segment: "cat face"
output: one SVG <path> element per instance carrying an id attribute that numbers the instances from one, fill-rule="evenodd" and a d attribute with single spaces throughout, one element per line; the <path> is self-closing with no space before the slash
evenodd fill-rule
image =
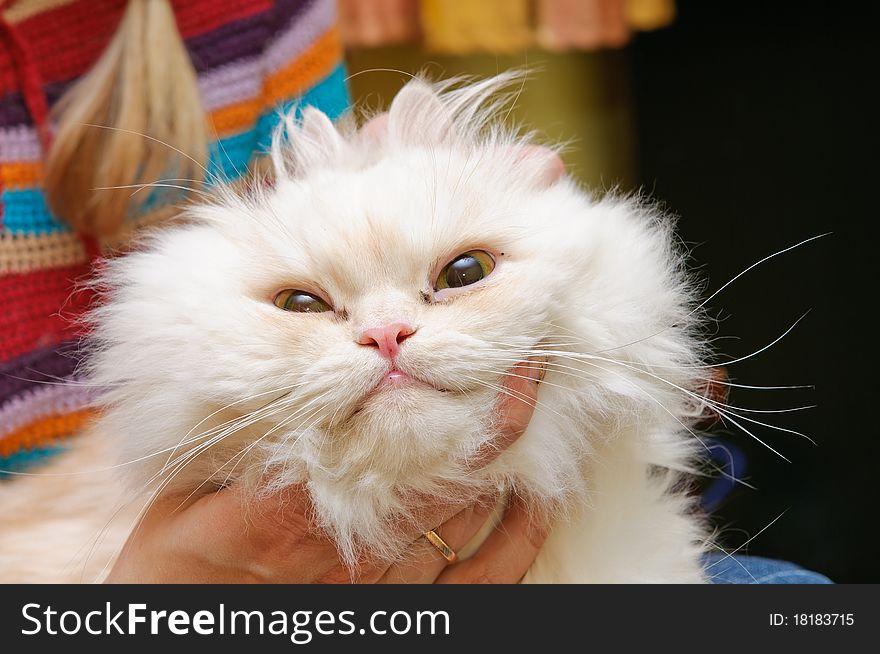
<path id="1" fill-rule="evenodd" d="M 363 171 L 323 176 L 304 184 L 287 181 L 277 186 L 269 201 L 270 211 L 290 225 L 285 231 L 247 239 L 253 247 L 247 254 L 258 271 L 248 292 L 256 302 L 280 354 L 274 375 L 291 366 L 303 368 L 300 378 L 309 384 L 308 398 L 326 406 L 329 431 L 343 430 L 351 438 L 379 439 L 378 446 L 429 465 L 461 444 L 469 448 L 477 444 L 462 426 L 480 424 L 479 433 L 486 434 L 485 407 L 491 404 L 503 374 L 516 363 L 517 353 L 536 344 L 547 330 L 544 324 L 563 300 L 568 271 L 556 262 L 560 248 L 540 232 L 549 220 L 528 208 L 531 192 L 522 193 L 506 184 L 500 189 L 489 160 L 461 180 L 468 163 L 458 152 L 433 150 L 437 163 L 418 152 L 383 161 Z M 319 311 L 282 310 L 273 299 L 286 299 L 299 290 L 320 301 Z M 452 433 L 438 433 L 431 425 L 449 425 Z"/>
<path id="2" fill-rule="evenodd" d="M 321 522 L 351 556 L 358 540 L 382 550 L 388 519 L 405 512 L 409 492 L 435 493 L 451 482 L 480 491 L 514 477 L 550 496 L 572 488 L 579 460 L 589 448 L 590 427 L 630 404 L 657 413 L 640 393 L 638 376 L 626 369 L 588 368 L 564 357 L 551 371 L 540 398 L 546 408 L 503 462 L 477 474 L 466 474 L 464 464 L 494 434 L 493 411 L 506 373 L 520 360 L 550 352 L 596 352 L 666 329 L 668 333 L 627 351 L 627 356 L 666 362 L 691 355 L 677 329 L 668 330 L 683 305 L 663 229 L 649 227 L 631 203 L 597 204 L 560 175 L 556 156 L 500 132 L 485 134 L 485 116 L 475 109 L 500 82 L 440 95 L 422 82 L 410 84 L 395 100 L 387 119 L 372 134 L 342 134 L 321 114 L 310 110 L 275 143 L 276 184 L 243 196 L 225 192 L 217 202 L 192 209 L 193 224 L 157 235 L 149 246 L 108 266 L 109 301 L 95 313 L 97 348 L 91 365 L 95 381 L 108 387 L 102 428 L 123 435 L 124 457 L 146 461 L 138 481 L 191 491 L 249 477 L 257 488 L 271 489 L 293 483 L 308 484 Z"/>

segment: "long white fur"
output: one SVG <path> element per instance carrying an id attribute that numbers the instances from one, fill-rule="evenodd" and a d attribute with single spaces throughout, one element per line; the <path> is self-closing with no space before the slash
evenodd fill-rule
<path id="1" fill-rule="evenodd" d="M 366 549 L 391 557 L 402 547 L 396 524 L 416 518 L 412 496 L 456 491 L 476 497 L 490 488 L 520 493 L 537 512 L 553 515 L 551 534 L 525 581 L 600 582 L 699 582 L 703 577 L 699 561 L 706 537 L 683 482 L 700 443 L 689 428 L 700 411 L 702 343 L 691 290 L 668 218 L 637 199 L 612 196 L 596 199 L 569 179 L 545 174 L 553 154 L 497 124 L 498 93 L 511 79 L 508 75 L 469 85 L 432 85 L 417 78 L 400 91 L 376 133 L 359 135 L 349 123 L 337 128 L 316 108 L 287 119 L 271 147 L 277 177 L 272 188 L 221 189 L 215 201 L 188 209 L 189 224 L 157 233 L 140 250 L 110 262 L 101 282 L 106 302 L 94 312 L 90 382 L 106 388 L 98 430 L 118 446 L 117 461 L 141 461 L 121 468 L 131 491 L 205 493 L 236 479 L 258 495 L 294 483 L 308 484 L 318 524 L 332 535 L 348 561 Z M 467 472 L 466 462 L 493 436 L 493 409 L 504 374 L 518 361 L 543 352 L 550 356 L 535 415 L 523 437 L 483 471 Z M 399 366 L 447 392 L 421 387 L 367 396 L 388 369 L 376 350 L 356 343 L 360 329 L 402 319 L 418 329 L 401 347 Z M 432 276 L 449 259 L 472 248 L 498 252 L 496 269 L 484 281 L 454 296 L 432 298 Z M 281 311 L 271 299 L 285 287 L 320 292 L 333 303 L 336 313 L 302 314 Z M 0 551 L 0 569 L 16 556 L 8 542 Z"/>

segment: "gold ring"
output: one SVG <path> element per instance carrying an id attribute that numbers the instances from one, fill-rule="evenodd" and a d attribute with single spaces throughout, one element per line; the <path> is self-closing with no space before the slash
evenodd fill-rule
<path id="1" fill-rule="evenodd" d="M 434 546 L 449 563 L 454 563 L 459 559 L 456 553 L 434 530 L 430 530 L 424 534 L 425 538 Z"/>

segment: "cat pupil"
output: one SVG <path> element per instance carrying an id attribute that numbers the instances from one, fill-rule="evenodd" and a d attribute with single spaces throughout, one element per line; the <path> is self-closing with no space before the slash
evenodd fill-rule
<path id="1" fill-rule="evenodd" d="M 484 272 L 480 263 L 475 257 L 468 255 L 463 255 L 451 263 L 448 267 L 446 275 L 446 281 L 449 288 L 466 286 L 475 283 L 484 277 Z"/>
<path id="2" fill-rule="evenodd" d="M 314 296 L 306 293 L 291 293 L 287 299 L 284 308 L 289 311 L 306 312 L 322 312 L 327 310 L 325 303 Z"/>

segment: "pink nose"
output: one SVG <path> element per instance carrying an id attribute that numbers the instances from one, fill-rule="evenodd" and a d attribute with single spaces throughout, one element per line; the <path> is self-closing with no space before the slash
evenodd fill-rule
<path id="1" fill-rule="evenodd" d="M 358 339 L 358 343 L 364 345 L 377 347 L 381 355 L 392 361 L 397 354 L 401 343 L 415 332 L 415 329 L 404 323 L 398 322 L 379 327 L 366 329 L 362 331 Z"/>

